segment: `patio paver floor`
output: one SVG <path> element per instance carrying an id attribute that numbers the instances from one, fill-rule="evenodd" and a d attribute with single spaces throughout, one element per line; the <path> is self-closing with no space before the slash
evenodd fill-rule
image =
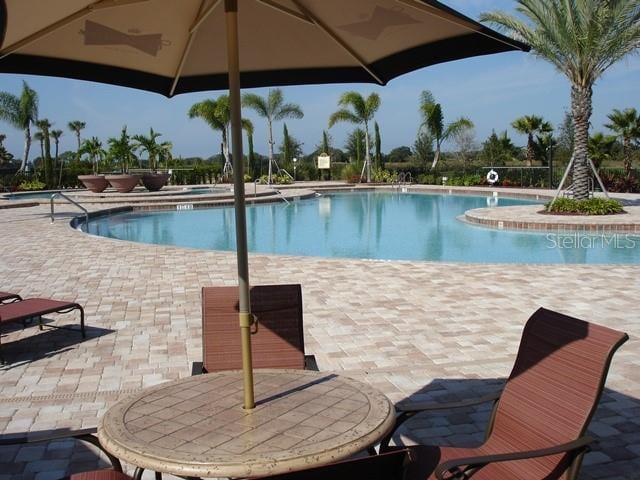
<path id="1" fill-rule="evenodd" d="M 615 357 L 605 393 L 591 431 L 601 442 L 586 459 L 581 479 L 640 479 L 640 322 L 636 313 L 640 288 L 640 266 L 566 265 L 480 265 L 422 262 L 395 262 L 250 255 L 251 283 L 300 282 L 303 288 L 306 351 L 315 355 L 321 370 L 348 375 L 379 388 L 395 402 L 407 398 L 448 400 L 480 394 L 496 387 L 509 372 L 526 318 L 540 305 L 629 332 L 631 339 Z M 200 360 L 200 287 L 210 285 L 236 283 L 235 254 L 136 244 L 87 236 L 70 228 L 66 217 L 50 224 L 46 206 L 36 207 L 0 210 L 3 244 L 0 260 L 1 289 L 29 296 L 45 296 L 77 301 L 85 306 L 88 338 L 82 342 L 79 334 L 53 330 L 37 331 L 37 327 L 3 326 L 2 348 L 8 363 L 0 369 L 0 430 L 2 434 L 64 427 L 77 428 L 93 426 L 111 403 L 146 386 L 190 375 L 191 362 Z M 96 454 L 81 445 L 62 441 L 45 445 L 0 448 L 0 478 L 45 480 L 67 470 L 70 455 L 75 469 L 96 464 Z M 415 417 L 401 433 L 407 442 L 469 444 L 480 439 L 487 408 Z M 56 317 L 58 323 L 78 323 L 78 317 L 72 314 Z M 70 206 L 57 208 L 68 217 L 77 214 Z"/>

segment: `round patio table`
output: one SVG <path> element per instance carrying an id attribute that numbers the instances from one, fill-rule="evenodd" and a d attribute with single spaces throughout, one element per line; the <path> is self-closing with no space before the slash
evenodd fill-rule
<path id="1" fill-rule="evenodd" d="M 349 378 L 329 373 L 289 370 L 256 370 L 254 374 L 256 407 L 250 411 L 243 410 L 243 387 L 241 370 L 200 375 L 166 383 L 147 389 L 112 406 L 101 419 L 98 429 L 98 437 L 105 449 L 117 457 L 136 466 L 155 471 L 190 477 L 247 477 L 271 475 L 333 462 L 345 458 L 374 444 L 390 431 L 395 421 L 394 407 L 386 396 L 369 386 Z"/>

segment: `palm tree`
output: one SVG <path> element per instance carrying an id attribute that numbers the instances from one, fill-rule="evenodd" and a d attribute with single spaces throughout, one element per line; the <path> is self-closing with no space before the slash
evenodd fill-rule
<path id="1" fill-rule="evenodd" d="M 514 129 L 520 133 L 527 135 L 527 145 L 526 160 L 527 166 L 531 167 L 535 158 L 535 146 L 534 134 L 539 134 L 543 135 L 551 133 L 553 129 L 552 125 L 541 117 L 534 115 L 526 115 L 516 119 L 511 125 Z"/>
<path id="2" fill-rule="evenodd" d="M 230 133 L 230 108 L 228 95 L 222 95 L 216 99 L 208 99 L 192 105 L 188 112 L 189 118 L 202 118 L 212 129 L 221 131 L 222 137 L 222 151 L 224 158 L 223 175 L 226 177 L 232 174 L 232 166 L 229 154 L 228 140 Z"/>
<path id="3" fill-rule="evenodd" d="M 69 121 L 67 125 L 70 131 L 74 132 L 76 136 L 78 148 L 77 146 L 77 153 L 81 148 L 81 138 L 80 131 L 86 127 L 86 123 L 78 120 L 73 121 Z M 79 157 L 79 152 L 78 154 Z"/>
<path id="4" fill-rule="evenodd" d="M 98 170 L 98 163 L 105 157 L 106 153 L 104 149 L 102 148 L 102 144 L 98 138 L 94 136 L 89 139 L 84 140 L 79 151 L 81 155 L 86 153 L 89 157 L 93 167 L 93 174 L 97 176 Z"/>
<path id="5" fill-rule="evenodd" d="M 120 137 L 112 137 L 107 140 L 109 146 L 108 155 L 110 158 L 116 160 L 120 165 L 122 174 L 127 173 L 130 165 L 132 161 L 137 160 L 137 156 L 135 154 L 135 150 L 139 147 L 132 142 L 130 137 L 127 132 L 127 127 L 126 125 L 122 128 Z"/>
<path id="6" fill-rule="evenodd" d="M 4 146 L 3 144 L 4 140 L 8 137 L 4 134 L 0 134 L 0 148 L 3 148 Z"/>
<path id="7" fill-rule="evenodd" d="M 592 112 L 592 93 L 595 82 L 608 68 L 638 48 L 640 41 L 640 3 L 636 0 L 582 0 L 578 1 L 538 0 L 518 0 L 516 9 L 527 19 L 518 18 L 503 12 L 492 12 L 481 15 L 481 20 L 488 21 L 531 46 L 534 54 L 550 62 L 571 81 L 571 110 L 574 124 L 575 138 L 573 154 L 575 198 L 586 199 L 589 193 L 588 152 L 589 122 Z"/>
<path id="8" fill-rule="evenodd" d="M 610 159 L 613 148 L 616 142 L 616 136 L 605 135 L 601 132 L 598 132 L 590 137 L 588 146 L 589 150 L 589 155 L 593 162 L 595 167 L 599 169 L 603 162 Z"/>
<path id="9" fill-rule="evenodd" d="M 24 130 L 25 136 L 25 144 L 24 153 L 19 172 L 23 172 L 27 166 L 31 142 L 31 125 L 38 119 L 38 94 L 32 89 L 23 80 L 23 88 L 20 97 L 7 92 L 0 92 L 0 119 L 4 120 L 19 130 Z"/>
<path id="10" fill-rule="evenodd" d="M 245 131 L 247 135 L 248 152 L 247 156 L 248 164 L 248 172 L 250 176 L 255 177 L 256 175 L 256 171 L 255 158 L 253 138 L 254 132 L 254 126 L 252 122 L 247 119 L 243 119 L 242 126 Z"/>
<path id="11" fill-rule="evenodd" d="M 366 169 L 366 178 L 367 182 L 371 182 L 371 169 L 369 125 L 380 106 L 381 102 L 380 96 L 376 93 L 372 93 L 365 99 L 360 93 L 353 91 L 347 91 L 341 95 L 338 104 L 342 108 L 332 114 L 329 119 L 329 129 L 338 122 L 343 121 L 363 126 L 365 143 L 365 162 L 361 176 L 361 181 Z"/>
<path id="12" fill-rule="evenodd" d="M 436 145 L 431 170 L 435 169 L 440 158 L 442 143 L 451 137 L 459 134 L 463 131 L 469 129 L 474 128 L 473 122 L 466 117 L 462 117 L 450 123 L 445 125 L 441 104 L 437 103 L 434 97 L 430 91 L 426 90 L 421 93 L 419 108 L 422 120 L 420 130 L 425 130 L 430 133 L 434 140 Z"/>
<path id="13" fill-rule="evenodd" d="M 44 165 L 44 135 L 41 131 L 37 131 L 32 135 L 32 140 L 37 141 L 38 141 L 40 145 L 41 157 L 40 155 L 40 160 Z"/>
<path id="14" fill-rule="evenodd" d="M 615 109 L 608 116 L 611 123 L 605 125 L 605 127 L 613 131 L 622 139 L 623 149 L 623 158 L 625 175 L 629 176 L 632 165 L 632 151 L 631 147 L 632 141 L 637 140 L 640 136 L 640 117 L 635 108 L 628 108 L 623 111 Z"/>
<path id="15" fill-rule="evenodd" d="M 50 137 L 54 139 L 55 145 L 54 169 L 55 170 L 56 165 L 59 169 L 59 173 L 58 188 L 61 184 L 62 174 L 62 164 L 58 165 L 59 149 L 59 142 L 62 135 L 63 135 L 63 131 L 59 129 L 55 129 L 50 131 Z"/>
<path id="16" fill-rule="evenodd" d="M 147 151 L 149 166 L 155 172 L 157 169 L 157 158 L 165 148 L 162 144 L 159 143 L 155 140 L 163 134 L 157 132 L 150 128 L 149 136 L 141 135 L 134 135 L 133 138 L 137 143 L 134 144 L 134 149 L 138 150 Z"/>
<path id="17" fill-rule="evenodd" d="M 51 188 L 53 185 L 53 167 L 50 149 L 50 136 L 49 131 L 52 125 L 52 123 L 47 119 L 41 119 L 36 121 L 36 125 L 42 134 L 44 146 L 44 155 L 43 159 L 44 163 L 45 181 L 47 188 Z"/>
<path id="18" fill-rule="evenodd" d="M 247 93 L 242 96 L 242 105 L 253 110 L 260 116 L 267 120 L 268 130 L 269 161 L 268 174 L 268 183 L 272 184 L 272 165 L 274 161 L 274 144 L 272 127 L 274 121 L 278 121 L 290 118 L 294 118 L 298 119 L 303 118 L 304 115 L 300 106 L 292 103 L 284 103 L 284 97 L 281 89 L 270 89 L 266 98 L 260 96 L 256 94 Z M 279 169 L 276 163 L 276 167 Z"/>

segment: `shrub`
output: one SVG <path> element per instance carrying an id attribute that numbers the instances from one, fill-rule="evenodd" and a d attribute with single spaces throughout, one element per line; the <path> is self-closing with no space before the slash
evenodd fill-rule
<path id="1" fill-rule="evenodd" d="M 374 168 L 372 171 L 372 181 L 376 183 L 391 183 L 398 180 L 398 176 L 396 172 L 391 172 L 387 170 L 378 168 Z"/>
<path id="2" fill-rule="evenodd" d="M 37 180 L 34 180 L 30 181 L 25 181 L 21 182 L 18 186 L 18 190 L 21 191 L 30 191 L 43 190 L 46 186 L 44 182 L 41 182 Z"/>
<path id="3" fill-rule="evenodd" d="M 606 215 L 624 213 L 623 206 L 619 201 L 611 199 L 599 198 L 591 198 L 583 200 L 579 200 L 568 198 L 558 198 L 553 204 L 552 208 L 550 209 L 551 202 L 545 204 L 545 211 L 549 213 L 571 213 L 585 215 Z"/>
<path id="4" fill-rule="evenodd" d="M 356 183 L 360 182 L 360 169 L 354 164 L 347 164 L 342 170 L 341 175 L 343 180 L 345 180 L 351 183 Z"/>

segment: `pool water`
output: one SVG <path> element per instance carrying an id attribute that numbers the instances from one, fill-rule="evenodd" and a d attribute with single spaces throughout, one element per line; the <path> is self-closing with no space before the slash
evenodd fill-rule
<path id="1" fill-rule="evenodd" d="M 640 237 L 610 234 L 593 236 L 573 233 L 549 233 L 496 230 L 468 225 L 457 218 L 469 209 L 496 205 L 493 198 L 475 196 L 372 192 L 334 194 L 293 202 L 247 206 L 248 245 L 250 252 L 340 258 L 446 261 L 482 263 L 640 263 Z M 123 240 L 213 250 L 235 250 L 234 207 L 151 212 L 132 212 L 91 220 L 89 233 Z M 498 206 L 535 204 L 539 202 L 500 198 Z"/>

